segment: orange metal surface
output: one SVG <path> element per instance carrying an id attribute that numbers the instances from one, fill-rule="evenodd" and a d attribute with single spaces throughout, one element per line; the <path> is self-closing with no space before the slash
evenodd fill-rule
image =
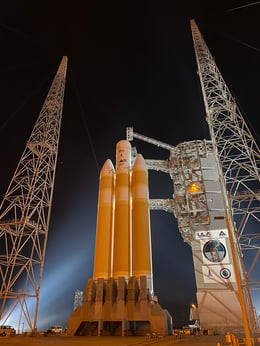
<path id="1" fill-rule="evenodd" d="M 100 176 L 99 196 L 97 220 L 95 253 L 94 270 L 93 278 L 96 279 L 102 277 L 106 279 L 111 276 L 111 260 L 112 256 L 111 252 L 112 247 L 113 225 L 113 211 L 114 189 L 114 179 L 115 171 L 112 162 L 108 159 L 104 164 L 101 171 Z"/>

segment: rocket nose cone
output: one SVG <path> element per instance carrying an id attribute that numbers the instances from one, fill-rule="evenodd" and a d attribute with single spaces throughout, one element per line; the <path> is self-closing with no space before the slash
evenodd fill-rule
<path id="1" fill-rule="evenodd" d="M 117 143 L 116 147 L 117 149 L 121 149 L 123 148 L 127 149 L 131 149 L 131 143 L 129 141 L 125 140 L 121 140 Z"/>
<path id="2" fill-rule="evenodd" d="M 104 164 L 101 170 L 101 174 L 105 173 L 114 172 L 115 172 L 115 171 L 112 161 L 109 159 L 107 159 Z"/>
<path id="3" fill-rule="evenodd" d="M 141 154 L 137 154 L 133 167 L 132 171 L 137 170 L 147 170 L 147 167 L 144 159 L 142 155 Z"/>

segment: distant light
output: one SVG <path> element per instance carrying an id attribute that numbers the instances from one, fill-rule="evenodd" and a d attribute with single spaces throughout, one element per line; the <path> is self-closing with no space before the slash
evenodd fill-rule
<path id="1" fill-rule="evenodd" d="M 191 182 L 187 188 L 187 192 L 190 193 L 197 193 L 201 191 L 201 184 L 198 182 Z"/>

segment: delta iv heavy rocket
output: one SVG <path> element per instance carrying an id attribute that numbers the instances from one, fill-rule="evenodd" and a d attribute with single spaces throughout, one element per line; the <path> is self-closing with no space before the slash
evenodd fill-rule
<path id="1" fill-rule="evenodd" d="M 131 143 L 125 140 L 120 140 L 116 146 L 116 170 L 109 158 L 104 164 L 100 174 L 94 266 L 93 277 L 87 280 L 84 304 L 76 309 L 69 317 L 68 326 L 68 334 L 75 335 L 126 335 L 143 335 L 148 332 L 155 331 L 165 335 L 172 332 L 172 319 L 167 310 L 161 308 L 153 291 L 152 255 L 149 201 L 148 172 L 144 158 L 141 154 L 137 154 L 133 164 L 131 158 Z"/>
<path id="2" fill-rule="evenodd" d="M 150 293 L 153 293 L 152 270 L 151 242 L 149 204 L 148 173 L 145 162 L 141 154 L 138 154 L 131 171 L 131 145 L 127 140 L 122 140 L 117 143 L 116 158 L 116 174 L 111 160 L 106 161 L 100 173 L 100 179 L 98 209 L 94 269 L 93 279 L 103 278 L 107 279 L 112 276 L 116 279 L 121 276 L 125 277 L 127 281 L 133 275 L 139 279 L 141 275 L 145 275 L 147 279 L 147 283 Z"/>

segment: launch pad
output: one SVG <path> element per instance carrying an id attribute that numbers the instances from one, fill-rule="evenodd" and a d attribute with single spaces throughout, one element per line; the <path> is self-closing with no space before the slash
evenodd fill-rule
<path id="1" fill-rule="evenodd" d="M 153 331 L 166 335 L 171 325 L 171 316 L 154 300 L 149 209 L 160 209 L 172 212 L 177 220 L 179 230 L 184 240 L 191 246 L 197 290 L 197 299 L 200 324 L 202 329 L 211 329 L 223 334 L 228 331 L 245 332 L 246 344 L 252 345 L 250 333 L 255 333 L 258 328 L 249 289 L 242 249 L 248 249 L 241 240 L 244 236 L 246 223 L 251 216 L 259 222 L 259 196 L 251 188 L 259 185 L 259 149 L 244 121 L 232 96 L 229 92 L 201 35 L 193 19 L 191 25 L 196 56 L 211 140 L 184 142 L 174 147 L 135 133 L 129 128 L 127 132 L 127 141 L 120 141 L 117 146 L 116 172 L 110 160 L 105 163 L 101 171 L 95 257 L 93 278 L 88 281 L 86 291 L 86 298 L 83 306 L 74 311 L 69 318 L 68 331 L 75 334 L 93 335 L 125 335 L 125 333 L 140 335 Z M 169 174 L 173 182 L 173 200 L 149 201 L 147 168 L 159 170 Z M 144 160 L 141 154 L 137 155 L 132 166 L 130 151 L 132 136 L 169 150 L 170 155 L 168 160 Z M 250 230 L 245 236 L 249 246 L 254 235 Z M 258 252 L 249 271 L 251 275 L 259 253 L 259 245 L 255 243 Z"/>
<path id="2" fill-rule="evenodd" d="M 170 151 L 170 159 L 163 161 L 145 160 L 140 153 L 131 160 L 131 137 L 128 132 L 128 140 L 122 140 L 117 143 L 116 158 L 116 171 L 110 159 L 105 162 L 100 174 L 99 196 L 94 267 L 93 279 L 88 280 L 85 293 L 85 302 L 70 315 L 68 323 L 68 335 L 142 335 L 153 332 L 168 336 L 172 331 L 172 319 L 168 311 L 161 308 L 153 291 L 153 280 L 150 219 L 150 210 L 154 205 L 168 207 L 177 219 L 179 229 L 184 240 L 191 246 L 197 287 L 197 296 L 200 325 L 202 329 L 211 329 L 223 333 L 229 330 L 235 330 L 239 332 L 243 331 L 243 320 L 240 312 L 239 287 L 236 266 L 239 259 L 234 256 L 234 242 L 230 230 L 232 224 L 228 217 L 225 206 L 224 191 L 211 141 L 194 141 L 181 143 L 175 148 L 148 138 L 149 142 L 162 146 Z M 149 200 L 148 167 L 160 169 L 170 174 L 174 187 L 173 199 L 164 204 L 162 200 L 153 202 Z M 253 316 L 249 321 L 253 326 Z M 246 306 L 250 306 L 249 300 Z"/>
<path id="3" fill-rule="evenodd" d="M 146 276 L 140 276 L 140 286 L 136 277 L 132 276 L 127 283 L 124 277 L 119 277 L 118 280 L 111 278 L 106 282 L 102 277 L 97 280 L 89 279 L 86 285 L 85 300 L 83 305 L 78 307 L 70 316 L 68 326 L 67 335 L 123 336 L 126 335 L 133 335 L 140 336 L 155 331 L 161 335 L 165 336 L 172 332 L 172 319 L 168 311 L 162 308 L 158 302 L 157 297 L 147 293 L 148 292 L 146 280 Z"/>
<path id="4" fill-rule="evenodd" d="M 253 275 L 259 255 L 259 234 L 255 233 L 259 220 L 259 148 L 223 79 L 193 19 L 191 25 L 199 75 L 211 140 L 184 142 L 175 147 L 147 138 L 148 142 L 170 150 L 169 160 L 144 160 L 141 154 L 137 155 L 133 164 L 130 156 L 131 146 L 128 141 L 119 141 L 117 151 L 117 165 L 115 171 L 111 161 L 107 160 L 102 169 L 100 177 L 100 189 L 95 256 L 93 278 L 89 279 L 86 286 L 85 302 L 73 312 L 69 318 L 68 333 L 72 335 L 141 335 L 153 331 L 165 335 L 172 329 L 171 315 L 161 307 L 153 291 L 152 261 L 149 208 L 169 211 L 175 215 L 182 238 L 191 246 L 197 290 L 198 311 L 201 327 L 220 331 L 237 330 L 245 331 L 247 345 L 251 345 L 250 333 L 255 334 L 259 327 L 249 290 L 249 282 L 252 288 L 259 288 L 259 277 L 257 272 Z M 31 331 L 35 333 L 39 303 L 39 298 L 48 233 L 55 175 L 67 65 L 68 58 L 64 57 L 49 92 L 17 168 L 1 204 L 0 226 L 1 232 L 1 273 L 2 283 L 0 316 L 5 323 L 18 305 L 21 309 L 18 332 L 24 318 Z M 147 167 L 170 174 L 174 189 L 173 199 L 149 201 Z M 246 250 L 250 250 L 249 262 L 243 260 Z M 24 278 L 24 286 L 17 285 L 18 281 Z M 136 139 L 144 137 L 136 134 Z M 33 304 L 29 303 L 33 297 Z"/>

